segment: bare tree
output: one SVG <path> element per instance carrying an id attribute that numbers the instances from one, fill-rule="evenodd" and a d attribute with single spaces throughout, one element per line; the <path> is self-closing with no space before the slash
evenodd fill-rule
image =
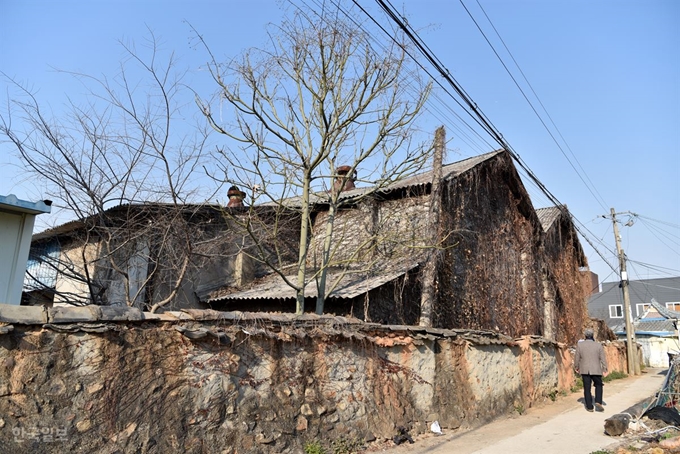
<path id="1" fill-rule="evenodd" d="M 283 211 L 298 210 L 300 224 L 297 259 L 294 264 L 295 278 L 290 279 L 280 261 L 272 264 L 274 269 L 297 294 L 296 313 L 303 313 L 306 284 L 316 279 L 318 290 L 316 313 L 323 313 L 327 288 L 326 278 L 333 263 L 333 239 L 337 212 L 344 205 L 368 198 L 394 181 L 421 169 L 426 162 L 431 148 L 412 144 L 413 125 L 429 93 L 430 86 L 422 83 L 410 66 L 404 43 L 392 43 L 379 52 L 372 47 L 368 36 L 360 27 L 346 20 L 342 12 L 324 7 L 321 12 L 299 11 L 270 30 L 267 48 L 247 50 L 240 58 L 225 64 L 218 62 L 203 39 L 197 35 L 211 57 L 207 65 L 220 90 L 212 101 L 199 101 L 200 106 L 213 129 L 235 141 L 234 149 L 221 149 L 226 180 L 246 188 L 253 188 L 253 203 L 263 203 L 279 207 Z M 325 237 L 320 261 L 310 270 L 310 231 L 314 209 L 318 203 L 328 207 L 328 214 L 325 218 Z M 343 191 L 356 174 L 358 183 L 369 185 L 352 193 Z M 223 122 L 223 108 L 229 106 L 227 120 Z"/>
<path id="2" fill-rule="evenodd" d="M 78 73 L 66 73 L 80 80 L 88 92 L 86 103 L 69 102 L 67 113 L 55 118 L 43 109 L 36 95 L 19 83 L 14 84 L 19 94 L 8 102 L 7 113 L 0 115 L 0 132 L 15 148 L 26 170 L 41 180 L 55 206 L 63 208 L 69 218 L 79 220 L 71 234 L 70 251 L 79 251 L 79 258 L 72 253 L 59 264 L 65 277 L 81 283 L 84 296 L 63 295 L 68 299 L 102 304 L 103 289 L 111 295 L 111 282 L 118 282 L 117 296 L 127 305 L 140 305 L 149 291 L 149 286 L 160 274 L 171 275 L 172 283 L 163 294 L 156 293 L 148 306 L 155 310 L 173 300 L 181 286 L 192 258 L 191 230 L 187 204 L 197 193 L 196 178 L 206 144 L 208 127 L 189 128 L 182 110 L 191 105 L 192 93 L 183 84 L 184 73 L 178 70 L 174 55 L 164 55 L 155 36 L 151 32 L 148 45 L 141 49 L 121 43 L 127 54 L 114 77 L 95 77 Z"/>

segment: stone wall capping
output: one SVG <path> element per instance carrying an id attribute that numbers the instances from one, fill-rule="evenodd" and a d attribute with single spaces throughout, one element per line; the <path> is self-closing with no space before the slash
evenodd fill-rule
<path id="1" fill-rule="evenodd" d="M 179 321 L 176 317 L 170 314 L 162 313 L 157 313 L 143 312 L 142 316 L 144 321 L 153 321 L 168 322 Z"/>
<path id="2" fill-rule="evenodd" d="M 167 311 L 163 313 L 170 316 L 175 317 L 176 320 L 195 320 L 194 317 L 185 311 Z"/>
<path id="3" fill-rule="evenodd" d="M 0 304 L 0 322 L 34 325 L 87 322 L 109 321 L 113 322 L 136 321 L 148 320 L 150 317 L 137 308 L 130 307 L 89 305 L 85 306 L 57 306 L 48 308 L 43 306 L 21 306 Z"/>
<path id="4" fill-rule="evenodd" d="M 141 321 L 146 319 L 145 314 L 140 309 L 133 307 L 96 306 L 92 306 L 98 308 L 100 320 L 105 321 Z"/>
<path id="5" fill-rule="evenodd" d="M 208 309 L 183 309 L 180 311 L 188 315 L 193 319 L 198 321 L 207 320 L 219 320 L 224 318 L 225 312 Z"/>
<path id="6" fill-rule="evenodd" d="M 0 322 L 29 325 L 86 324 L 100 322 L 120 323 L 145 321 L 150 322 L 170 322 L 193 321 L 201 323 L 224 322 L 228 325 L 237 325 L 247 321 L 247 335 L 273 335 L 288 325 L 296 330 L 288 334 L 298 338 L 304 338 L 314 334 L 308 330 L 313 328 L 323 335 L 330 336 L 341 335 L 346 338 L 358 340 L 385 337 L 409 337 L 421 343 L 425 340 L 432 342 L 442 339 L 458 339 L 478 345 L 498 345 L 517 346 L 521 343 L 533 345 L 557 345 L 554 341 L 535 335 L 515 339 L 496 332 L 465 329 L 446 329 L 401 325 L 382 325 L 374 323 L 367 323 L 355 318 L 330 315 L 249 312 L 233 311 L 218 311 L 210 309 L 189 309 L 159 313 L 143 312 L 137 308 L 114 306 L 80 306 L 76 307 L 60 306 L 51 308 L 0 304 Z M 179 331 L 190 337 L 197 335 L 204 337 L 205 333 L 187 334 L 182 330 Z M 266 329 L 253 329 L 253 324 L 263 324 Z M 200 331 L 201 327 L 194 328 Z"/>
<path id="7" fill-rule="evenodd" d="M 60 306 L 54 306 L 56 307 L 47 308 L 48 323 L 66 323 L 89 322 L 94 322 L 99 320 L 101 316 L 101 311 L 95 306 L 80 306 L 76 307 Z"/>
<path id="8" fill-rule="evenodd" d="M 404 325 L 386 325 L 389 330 L 392 331 L 410 331 L 415 332 L 426 331 L 426 328 L 422 327 L 416 327 Z"/>
<path id="9" fill-rule="evenodd" d="M 3 322 L 13 324 L 36 325 L 41 325 L 48 322 L 48 317 L 46 308 L 39 306 L 21 306 L 5 304 L 0 304 L 0 322 Z"/>

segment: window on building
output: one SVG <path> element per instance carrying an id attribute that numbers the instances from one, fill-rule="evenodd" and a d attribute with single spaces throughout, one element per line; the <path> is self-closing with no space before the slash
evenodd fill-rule
<path id="1" fill-rule="evenodd" d="M 680 312 L 680 302 L 670 302 L 666 303 L 666 308 L 675 311 Z"/>
<path id="2" fill-rule="evenodd" d="M 652 304 L 644 303 L 642 304 L 637 304 L 636 307 L 636 316 L 638 317 L 642 316 L 645 312 L 651 305 Z"/>
<path id="3" fill-rule="evenodd" d="M 623 318 L 623 306 L 621 305 L 609 305 L 609 310 L 610 318 Z"/>

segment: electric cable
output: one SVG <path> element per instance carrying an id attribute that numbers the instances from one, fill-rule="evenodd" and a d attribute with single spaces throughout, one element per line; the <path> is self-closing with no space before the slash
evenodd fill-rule
<path id="1" fill-rule="evenodd" d="M 405 24 L 401 17 L 396 13 L 389 0 L 375 0 L 389 18 L 395 23 L 397 27 L 415 46 L 420 53 L 451 87 L 461 100 L 457 99 L 449 89 L 445 87 L 440 80 L 435 78 L 431 72 L 411 53 L 405 49 L 410 58 L 434 81 L 439 85 L 442 89 L 456 104 L 462 108 L 469 117 L 498 143 L 512 158 L 526 174 L 529 181 L 533 182 L 552 204 L 557 207 L 566 215 L 578 222 L 573 222 L 575 228 L 610 268 L 615 269 L 586 235 L 578 225 L 580 223 L 548 189 L 533 172 L 506 140 L 493 124 L 441 62 L 431 51 L 427 45 L 411 27 Z M 356 0 L 352 0 L 354 4 L 386 35 L 394 42 L 399 44 L 398 40 L 389 32 L 364 8 Z M 467 127 L 481 138 L 476 130 L 463 120 Z"/>
<path id="2" fill-rule="evenodd" d="M 555 129 L 581 170 L 580 172 L 575 166 L 547 125 L 533 104 L 519 84 L 489 39 L 463 1 L 459 0 L 461 4 L 496 56 L 539 120 L 559 149 L 588 190 L 604 210 L 606 210 L 606 204 L 587 174 L 574 154 L 542 102 L 511 52 L 495 26 L 478 0 L 476 0 L 479 7 L 501 42 L 533 94 Z"/>

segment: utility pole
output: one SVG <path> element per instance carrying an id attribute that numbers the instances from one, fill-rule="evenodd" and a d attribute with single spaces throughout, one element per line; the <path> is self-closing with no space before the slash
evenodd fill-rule
<path id="1" fill-rule="evenodd" d="M 626 267 L 625 255 L 620 243 L 620 237 L 614 207 L 610 212 L 613 225 L 616 247 L 619 260 L 621 285 L 624 303 L 624 312 L 626 332 L 627 357 L 629 374 L 634 375 L 640 375 L 640 367 L 636 352 L 635 343 L 635 335 L 632 320 L 632 315 L 628 287 L 628 279 Z"/>

